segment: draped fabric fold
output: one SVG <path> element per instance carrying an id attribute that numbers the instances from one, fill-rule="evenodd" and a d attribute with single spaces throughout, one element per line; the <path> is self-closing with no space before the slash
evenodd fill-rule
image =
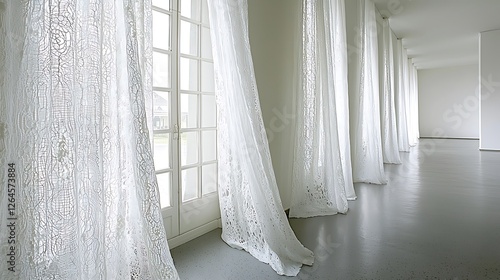
<path id="1" fill-rule="evenodd" d="M 330 8 L 324 9 L 329 11 L 328 17 L 330 20 L 330 33 L 333 39 L 334 44 L 332 44 L 333 68 L 336 110 L 337 118 L 337 126 L 339 139 L 340 153 L 342 161 L 342 169 L 344 176 L 344 180 L 346 195 L 348 200 L 357 200 L 353 182 L 351 154 L 349 115 L 348 77 L 348 69 L 346 29 L 346 23 L 345 0 L 339 0 L 337 1 L 326 1 Z"/>
<path id="2" fill-rule="evenodd" d="M 394 93 L 395 89 L 394 80 L 394 55 L 392 37 L 392 32 L 390 28 L 388 19 L 384 19 L 382 25 L 382 36 L 383 56 L 381 62 L 383 71 L 382 75 L 381 94 L 381 100 L 382 104 L 381 108 L 382 112 L 381 119 L 382 139 L 383 155 L 384 163 L 401 164 L 397 134 L 396 113 L 396 109 L 394 99 Z"/>
<path id="3" fill-rule="evenodd" d="M 130 0 L 53 0 L 49 1 L 4 1 L 1 28 L 6 40 L 2 41 L 1 110 L 0 128 L 2 128 L 0 159 L 1 166 L 0 179 L 2 186 L 12 185 L 1 189 L 1 250 L 0 279 L 10 279 L 14 275 L 20 279 L 178 279 L 169 250 L 161 216 L 158 191 L 146 118 L 145 97 L 152 94 L 151 77 L 151 8 L 148 1 Z M 8 254 L 6 217 L 16 218 L 16 244 L 13 251 L 16 256 L 16 272 L 12 275 L 4 258 Z M 6 213 L 8 199 L 15 199 L 16 209 Z"/>
<path id="4" fill-rule="evenodd" d="M 358 82 L 355 92 L 353 108 L 356 108 L 357 118 L 356 126 L 353 134 L 355 138 L 353 146 L 353 177 L 355 182 L 363 182 L 377 184 L 385 184 L 387 181 L 384 171 L 380 121 L 379 92 L 378 59 L 377 25 L 376 21 L 375 6 L 371 0 L 358 0 L 360 34 L 357 44 L 360 48 L 360 51 L 358 63 L 360 72 L 356 78 Z"/>
<path id="5" fill-rule="evenodd" d="M 412 84 L 412 78 L 411 73 L 412 67 L 409 57 L 408 59 L 407 49 L 403 48 L 402 55 L 403 53 L 403 70 L 404 92 L 404 98 L 405 102 L 404 106 L 406 114 L 407 138 L 409 148 L 415 146 L 416 142 L 413 142 L 412 136 L 413 132 L 412 123 L 411 98 Z"/>
<path id="6" fill-rule="evenodd" d="M 342 55 L 337 53 L 334 45 L 337 41 L 335 32 L 337 27 L 335 20 L 339 14 L 337 0 L 330 1 L 316 0 L 305 0 L 303 4 L 302 45 L 302 59 L 300 83 L 298 92 L 297 119 L 295 147 L 295 155 L 293 168 L 292 201 L 290 209 L 290 217 L 308 217 L 344 213 L 348 210 L 345 182 L 339 141 L 338 118 L 337 111 L 335 94 L 346 94 L 346 92 L 336 92 L 335 71 L 341 70 L 335 68 L 335 56 Z"/>
<path id="7" fill-rule="evenodd" d="M 409 59 L 409 85 L 410 83 L 409 90 L 409 142 L 410 146 L 415 146 L 418 142 L 419 135 L 418 112 L 418 80 L 417 71 L 412 62 L 412 59 Z"/>
<path id="8" fill-rule="evenodd" d="M 219 173 L 219 198 L 221 210 L 222 230 L 222 239 L 232 247 L 245 250 L 261 261 L 269 264 L 278 274 L 292 276 L 297 275 L 302 264 L 311 265 L 314 258 L 312 252 L 304 247 L 297 239 L 288 222 L 282 206 L 271 161 L 269 149 L 261 112 L 249 43 L 248 30 L 248 9 L 246 0 L 208 0 L 209 13 L 214 61 L 218 110 L 218 151 Z"/>
<path id="9" fill-rule="evenodd" d="M 414 74 L 413 72 L 414 78 L 414 89 L 412 97 L 412 108 L 414 116 L 413 125 L 415 129 L 415 140 L 417 143 L 420 137 L 419 126 L 419 87 L 418 70 L 414 65 Z"/>
<path id="10" fill-rule="evenodd" d="M 407 76 L 408 69 L 407 64 L 408 64 L 406 51 L 402 44 L 402 40 L 398 38 L 397 48 L 397 52 L 395 57 L 397 57 L 398 73 L 398 84 L 396 94 L 397 121 L 398 139 L 399 150 L 402 152 L 409 152 L 410 148 L 409 139 L 408 123 L 407 98 L 407 88 L 406 84 L 408 83 Z"/>

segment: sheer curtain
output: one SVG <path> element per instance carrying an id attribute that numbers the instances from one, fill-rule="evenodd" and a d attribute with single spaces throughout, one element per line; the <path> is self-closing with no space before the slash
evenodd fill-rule
<path id="1" fill-rule="evenodd" d="M 305 0 L 303 4 L 302 45 L 302 62 L 299 81 L 301 81 L 298 92 L 297 119 L 295 147 L 295 155 L 293 169 L 292 203 L 290 209 L 290 217 L 308 217 L 335 214 L 339 212 L 344 213 L 348 210 L 343 168 L 339 142 L 339 135 L 336 104 L 335 71 L 342 70 L 335 67 L 335 56 L 340 54 L 335 53 L 335 45 L 337 41 L 335 29 L 341 27 L 336 25 L 335 20 L 338 16 L 336 1 Z M 337 94 L 346 94 L 344 91 Z"/>
<path id="2" fill-rule="evenodd" d="M 406 84 L 408 83 L 407 76 L 408 67 L 407 66 L 407 57 L 406 52 L 402 44 L 402 40 L 398 38 L 397 51 L 395 57 L 397 57 L 398 71 L 398 81 L 396 101 L 397 114 L 396 121 L 397 119 L 398 140 L 399 150 L 403 152 L 409 152 L 410 147 L 409 142 L 408 122 L 407 101 L 407 88 Z"/>
<path id="3" fill-rule="evenodd" d="M 358 64 L 360 72 L 357 78 L 358 82 L 356 93 L 354 106 L 357 110 L 357 121 L 354 133 L 353 162 L 353 176 L 355 182 L 362 182 L 378 184 L 385 184 L 387 181 L 384 173 L 381 135 L 379 97 L 378 54 L 377 29 L 375 9 L 374 3 L 370 0 L 358 0 L 360 14 L 359 19 L 360 33 L 358 45 L 361 49 Z"/>
<path id="4" fill-rule="evenodd" d="M 420 139 L 419 126 L 419 88 L 418 83 L 419 85 L 418 73 L 418 69 L 414 66 L 413 71 L 414 69 L 414 88 L 412 105 L 414 117 L 413 125 L 415 129 L 415 140 L 418 142 L 419 137 Z"/>
<path id="5" fill-rule="evenodd" d="M 383 82 L 381 86 L 382 117 L 381 122 L 383 155 L 384 163 L 400 164 L 401 162 L 397 137 L 396 110 L 394 99 L 394 93 L 395 89 L 394 80 L 394 55 L 392 37 L 392 32 L 390 28 L 388 19 L 384 19 L 382 25 L 383 52 L 382 65 L 383 70 L 382 77 Z"/>
<path id="6" fill-rule="evenodd" d="M 311 251 L 302 246 L 291 229 L 282 206 L 271 161 L 269 149 L 261 113 L 248 36 L 248 9 L 246 0 L 208 0 L 214 61 L 218 110 L 219 199 L 221 208 L 222 230 L 222 239 L 232 247 L 245 250 L 261 261 L 269 264 L 278 274 L 292 276 L 297 275 L 302 264 L 311 265 L 314 257 Z"/>
<path id="7" fill-rule="evenodd" d="M 407 49 L 403 48 L 402 55 L 403 53 L 403 72 L 404 88 L 405 102 L 404 106 L 406 114 L 407 127 L 407 131 L 408 145 L 411 147 L 417 144 L 413 142 L 412 135 L 413 131 L 411 126 L 412 122 L 411 105 L 410 107 L 411 99 L 410 101 L 411 95 L 412 84 L 411 77 L 411 70 L 410 59 L 408 58 Z"/>
<path id="8" fill-rule="evenodd" d="M 337 119 L 337 125 L 339 140 L 340 151 L 342 162 L 342 170 L 344 175 L 344 179 L 346 194 L 348 200 L 353 200 L 357 199 L 353 183 L 350 137 L 349 112 L 348 79 L 347 41 L 346 36 L 346 25 L 345 0 L 338 0 L 336 1 L 326 1 L 329 6 L 329 11 L 328 17 L 332 23 L 329 27 L 334 42 L 333 46 L 332 55 L 334 59 L 334 80 L 335 96 Z"/>
<path id="9" fill-rule="evenodd" d="M 149 139 L 144 100 L 151 92 L 151 57 L 150 34 L 151 8 L 148 1 L 82 0 L 53 0 L 49 1 L 4 1 L 2 32 L 6 37 L 2 57 L 7 58 L 2 64 L 2 119 L 4 152 L 0 154 L 2 164 L 1 181 L 1 224 L 2 260 L 0 266 L 1 279 L 9 279 L 14 275 L 20 279 L 174 279 L 178 277 L 171 258 L 162 222 L 157 185 Z M 16 275 L 9 271 L 5 256 L 11 252 L 6 243 L 11 233 L 6 230 L 7 218 L 15 219 L 15 237 Z M 6 213 L 8 199 L 15 199 L 16 209 Z M 6 190 L 15 189 L 15 193 Z"/>
<path id="10" fill-rule="evenodd" d="M 409 82 L 410 80 L 409 96 L 409 142 L 411 146 L 417 145 L 419 136 L 418 111 L 418 78 L 417 71 L 413 64 L 412 59 L 409 59 Z"/>

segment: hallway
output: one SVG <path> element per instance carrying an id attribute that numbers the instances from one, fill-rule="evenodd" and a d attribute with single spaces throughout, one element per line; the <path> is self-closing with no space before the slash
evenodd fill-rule
<path id="1" fill-rule="evenodd" d="M 305 219 L 292 219 L 290 223 L 298 238 L 306 247 L 314 251 L 316 258 L 313 267 L 303 267 L 298 277 L 278 276 L 268 265 L 261 263 L 245 252 L 229 248 L 220 238 L 220 228 L 172 250 L 172 256 L 181 279 L 427 279 L 500 279 L 500 152 L 479 152 L 477 140 L 422 139 L 409 153 L 401 153 L 403 165 L 385 165 L 385 172 L 389 180 L 388 185 L 355 184 L 358 200 L 349 203 L 349 212 L 345 215 L 338 215 Z"/>

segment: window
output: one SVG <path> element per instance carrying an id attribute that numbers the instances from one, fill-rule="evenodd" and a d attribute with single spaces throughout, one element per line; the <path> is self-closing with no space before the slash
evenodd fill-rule
<path id="1" fill-rule="evenodd" d="M 182 227 L 183 215 L 193 210 L 195 204 L 196 211 L 200 211 L 200 205 L 206 205 L 207 199 L 215 202 L 218 210 L 217 191 L 217 167 L 216 148 L 217 138 L 216 109 L 213 66 L 207 0 L 153 0 L 153 122 L 154 144 L 153 149 L 156 171 L 160 192 L 161 205 L 165 217 L 172 216 L 173 224 L 180 219 L 180 235 L 183 231 Z"/>

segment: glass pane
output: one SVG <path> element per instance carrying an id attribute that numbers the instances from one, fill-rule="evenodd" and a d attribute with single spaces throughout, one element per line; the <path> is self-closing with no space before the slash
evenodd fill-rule
<path id="1" fill-rule="evenodd" d="M 170 78 L 171 80 L 170 71 L 170 55 L 157 52 L 153 52 L 153 86 L 157 87 L 161 87 L 170 88 Z"/>
<path id="2" fill-rule="evenodd" d="M 198 25 L 185 21 L 181 21 L 180 40 L 180 53 L 196 56 L 198 55 Z"/>
<path id="3" fill-rule="evenodd" d="M 212 59 L 212 51 L 211 40 L 210 29 L 205 27 L 202 27 L 201 42 L 201 57 L 203 58 Z"/>
<path id="4" fill-rule="evenodd" d="M 181 15 L 188 18 L 199 21 L 200 19 L 200 11 L 201 9 L 200 4 L 200 0 L 181 0 Z"/>
<path id="5" fill-rule="evenodd" d="M 198 95 L 194 94 L 181 94 L 181 128 L 198 128 Z"/>
<path id="6" fill-rule="evenodd" d="M 153 25 L 152 23 L 153 31 L 153 47 L 162 49 L 166 50 L 170 50 L 170 16 L 161 12 L 153 11 Z"/>
<path id="7" fill-rule="evenodd" d="M 206 24 L 209 24 L 209 20 L 208 9 L 207 0 L 201 0 L 202 10 L 202 22 Z"/>
<path id="8" fill-rule="evenodd" d="M 201 85 L 201 91 L 206 92 L 213 92 L 215 91 L 214 86 L 214 68 L 213 63 L 207 62 L 202 62 Z"/>
<path id="9" fill-rule="evenodd" d="M 165 173 L 159 174 L 157 174 L 157 178 L 160 196 L 160 204 L 161 208 L 167 207 L 171 206 L 171 177 L 169 172 Z"/>
<path id="10" fill-rule="evenodd" d="M 213 95 L 204 95 L 206 94 L 202 95 L 202 127 L 216 127 L 216 103 L 215 96 Z"/>
<path id="11" fill-rule="evenodd" d="M 217 191 L 217 165 L 215 164 L 209 164 L 211 165 L 206 165 L 202 167 L 202 195 L 208 194 Z"/>
<path id="12" fill-rule="evenodd" d="M 152 5 L 166 10 L 170 10 L 170 0 L 152 0 Z"/>
<path id="13" fill-rule="evenodd" d="M 182 132 L 181 135 L 181 165 L 183 166 L 193 164 L 199 163 L 198 157 L 199 153 L 199 149 L 198 132 Z"/>
<path id="14" fill-rule="evenodd" d="M 209 131 L 203 131 L 202 134 L 202 154 L 203 162 L 212 161 L 216 160 L 216 132 L 215 130 L 211 130 Z"/>
<path id="15" fill-rule="evenodd" d="M 154 153 L 153 151 L 154 158 L 155 170 L 161 170 L 170 168 L 170 134 L 154 134 L 154 140 L 153 138 L 154 148 Z"/>
<path id="16" fill-rule="evenodd" d="M 195 168 L 191 168 L 184 170 L 182 170 L 182 202 L 197 198 L 198 196 L 198 167 L 193 167 Z"/>
<path id="17" fill-rule="evenodd" d="M 197 60 L 180 57 L 180 90 L 198 91 L 198 62 Z"/>
<path id="18" fill-rule="evenodd" d="M 169 108 L 170 100 L 170 93 L 166 92 L 154 91 L 153 94 L 153 129 L 156 130 L 168 129 L 170 120 L 170 106 Z"/>

